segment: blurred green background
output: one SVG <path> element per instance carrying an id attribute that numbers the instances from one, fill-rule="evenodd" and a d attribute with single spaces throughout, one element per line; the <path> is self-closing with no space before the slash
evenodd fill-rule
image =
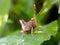
<path id="1" fill-rule="evenodd" d="M 59 4 L 57 0 L 0 0 L 0 45 L 58 45 L 58 43 L 60 40 L 60 8 Z M 34 35 L 34 39 L 35 40 L 31 41 L 31 34 L 26 34 L 26 35 L 23 40 L 21 34 L 22 36 L 22 31 L 21 33 L 22 29 L 21 26 L 19 22 L 20 19 L 23 19 L 28 22 L 33 16 L 34 18 L 34 13 L 37 15 L 35 15 L 37 22 L 37 24 L 38 26 L 42 26 L 43 29 L 41 30 L 43 31 L 35 29 Z M 34 9 L 34 4 L 36 4 L 36 10 L 35 10 Z M 47 30 L 48 34 L 46 34 L 46 32 Z M 36 11 L 37 12 L 33 12 L 35 11 Z"/>

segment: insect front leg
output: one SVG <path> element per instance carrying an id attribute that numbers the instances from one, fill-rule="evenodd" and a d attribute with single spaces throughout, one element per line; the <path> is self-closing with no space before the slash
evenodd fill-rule
<path id="1" fill-rule="evenodd" d="M 26 33 L 24 30 L 22 33 L 22 38 L 24 38 Z"/>
<path id="2" fill-rule="evenodd" d="M 33 26 L 31 30 L 32 40 L 34 39 L 33 30 Z"/>

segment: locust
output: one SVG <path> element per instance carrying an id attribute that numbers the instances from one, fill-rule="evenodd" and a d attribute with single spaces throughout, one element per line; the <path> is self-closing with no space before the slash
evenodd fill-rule
<path id="1" fill-rule="evenodd" d="M 34 30 L 33 30 L 37 25 L 36 18 L 34 17 L 35 18 L 31 18 L 31 20 L 27 22 L 23 20 L 19 20 L 20 23 L 22 27 L 23 35 L 24 37 L 26 32 L 30 32 L 33 38 L 33 34 Z"/>

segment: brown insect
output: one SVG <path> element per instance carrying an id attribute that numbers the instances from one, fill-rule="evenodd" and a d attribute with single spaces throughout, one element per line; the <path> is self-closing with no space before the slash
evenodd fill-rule
<path id="1" fill-rule="evenodd" d="M 33 37 L 33 30 L 36 26 L 36 21 L 35 17 L 33 18 L 29 21 L 27 22 L 23 20 L 19 20 L 20 23 L 22 27 L 23 33 L 23 37 L 25 34 L 25 32 L 30 32 Z"/>

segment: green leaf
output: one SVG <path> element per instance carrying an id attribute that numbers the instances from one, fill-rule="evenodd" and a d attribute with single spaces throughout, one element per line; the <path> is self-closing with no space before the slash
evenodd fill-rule
<path id="1" fill-rule="evenodd" d="M 49 39 L 50 37 L 43 33 L 34 33 L 34 39 L 32 41 L 32 37 L 31 34 L 26 34 L 24 38 L 21 37 L 22 33 L 18 31 L 14 33 L 12 34 L 14 35 L 9 35 L 8 37 L 2 38 L 0 40 L 0 45 L 4 45 L 2 44 L 7 45 L 39 45 L 44 41 Z"/>
<path id="2" fill-rule="evenodd" d="M 3 31 L 5 25 L 8 19 L 8 14 L 11 4 L 11 0 L 0 0 L 0 36 Z"/>
<path id="3" fill-rule="evenodd" d="M 4 15 L 8 13 L 11 5 L 11 0 L 0 0 L 0 15 Z"/>
<path id="4" fill-rule="evenodd" d="M 46 17 L 48 17 L 48 12 L 51 8 L 53 5 L 57 3 L 57 0 L 45 0 L 43 6 L 41 10 L 37 15 L 37 21 L 39 25 L 43 25 L 45 20 L 46 20 Z"/>
<path id="5" fill-rule="evenodd" d="M 60 14 L 60 7 L 59 5 L 58 13 Z"/>
<path id="6" fill-rule="evenodd" d="M 49 24 L 45 25 L 45 30 L 47 30 L 51 35 L 55 36 L 56 35 L 58 30 L 58 26 L 57 21 L 54 21 Z"/>

